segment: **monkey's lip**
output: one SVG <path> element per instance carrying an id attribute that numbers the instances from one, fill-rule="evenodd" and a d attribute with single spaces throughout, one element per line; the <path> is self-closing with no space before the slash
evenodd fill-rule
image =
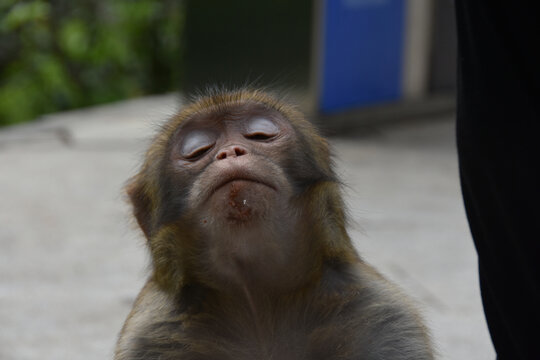
<path id="1" fill-rule="evenodd" d="M 236 171 L 229 174 L 225 174 L 222 178 L 212 189 L 211 194 L 215 193 L 219 189 L 232 182 L 237 181 L 246 181 L 260 184 L 268 187 L 276 191 L 276 187 L 268 182 L 263 180 L 259 177 L 252 174 L 247 174 L 243 172 Z"/>

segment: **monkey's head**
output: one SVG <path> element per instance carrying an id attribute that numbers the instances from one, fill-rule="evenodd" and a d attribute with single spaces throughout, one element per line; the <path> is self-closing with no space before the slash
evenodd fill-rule
<path id="1" fill-rule="evenodd" d="M 248 281 L 271 284 L 286 284 L 284 277 L 292 283 L 300 281 L 307 273 L 319 272 L 325 261 L 351 261 L 352 248 L 345 230 L 345 218 L 339 187 L 333 172 L 327 143 L 295 108 L 261 91 L 238 90 L 227 92 L 217 92 L 201 97 L 185 108 L 166 123 L 150 147 L 141 170 L 128 184 L 128 192 L 138 222 L 148 240 L 152 255 L 155 280 L 165 288 L 174 289 L 194 281 L 217 287 Z"/>

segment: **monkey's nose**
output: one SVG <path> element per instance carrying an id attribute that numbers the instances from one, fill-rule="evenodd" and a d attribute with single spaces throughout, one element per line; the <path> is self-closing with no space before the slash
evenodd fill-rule
<path id="1" fill-rule="evenodd" d="M 223 160 L 227 158 L 232 158 L 241 156 L 247 154 L 247 150 L 243 147 L 239 145 L 230 145 L 220 149 L 216 156 L 217 161 L 218 160 Z"/>

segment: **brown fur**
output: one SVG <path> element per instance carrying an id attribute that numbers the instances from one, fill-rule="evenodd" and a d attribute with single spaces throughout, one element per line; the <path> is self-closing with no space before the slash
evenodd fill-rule
<path id="1" fill-rule="evenodd" d="M 433 357 L 427 332 L 419 316 L 398 290 L 358 257 L 346 232 L 346 218 L 339 184 L 333 171 L 327 142 L 295 108 L 261 91 L 260 90 L 218 91 L 197 99 L 166 123 L 150 147 L 140 172 L 131 180 L 127 188 L 137 220 L 147 238 L 152 258 L 152 274 L 137 299 L 120 335 L 115 354 L 115 360 L 136 359 L 367 359 L 429 360 Z M 186 162 L 176 171 L 171 159 L 180 134 L 193 123 L 214 124 L 233 124 L 256 114 L 276 118 L 287 141 L 276 140 L 276 145 L 253 145 L 254 160 L 249 163 L 254 179 L 272 179 L 277 194 L 287 201 L 276 201 L 274 192 L 256 184 L 231 184 L 224 201 L 218 193 L 209 192 L 216 204 L 208 210 L 212 216 L 201 215 L 195 207 L 204 205 L 205 186 L 220 176 L 214 160 L 208 160 L 208 166 L 195 169 L 191 162 Z M 223 214 L 221 208 L 233 214 L 234 223 L 220 222 Z M 210 149 L 208 159 L 219 149 Z M 252 150 L 249 141 L 245 141 L 248 151 Z"/>

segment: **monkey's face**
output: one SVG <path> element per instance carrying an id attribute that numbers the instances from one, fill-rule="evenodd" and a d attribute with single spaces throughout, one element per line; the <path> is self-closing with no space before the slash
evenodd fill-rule
<path id="1" fill-rule="evenodd" d="M 229 280 L 248 275 L 256 279 L 272 280 L 272 276 L 281 276 L 280 284 L 298 265 L 301 252 L 316 248 L 313 243 L 323 230 L 334 232 L 335 227 L 321 225 L 337 218 L 325 216 L 325 208 L 339 209 L 340 201 L 331 167 L 327 144 L 301 114 L 291 107 L 257 91 L 239 91 L 203 98 L 183 110 L 166 124 L 147 153 L 144 165 L 128 186 L 128 193 L 133 204 L 136 218 L 148 240 L 156 271 L 165 283 L 174 282 L 178 274 L 189 274 L 209 280 L 222 275 Z M 200 273 L 210 271 L 210 276 Z"/>
<path id="2" fill-rule="evenodd" d="M 292 193 L 291 185 L 283 170 L 286 155 L 293 150 L 296 141 L 292 127 L 278 112 L 267 109 L 259 105 L 241 105 L 229 108 L 226 113 L 210 113 L 195 117 L 179 128 L 173 138 L 170 149 L 170 177 L 178 179 L 180 186 L 187 186 L 187 206 L 191 214 L 196 214 L 202 227 L 218 227 L 220 231 L 252 226 L 269 220 L 276 211 L 281 211 L 279 204 L 288 204 Z"/>
<path id="3" fill-rule="evenodd" d="M 297 210 L 293 204 L 293 186 L 285 170 L 292 158 L 291 154 L 298 151 L 298 143 L 294 129 L 281 113 L 256 104 L 229 106 L 226 112 L 209 112 L 195 116 L 177 129 L 169 145 L 168 187 L 185 189 L 185 210 L 176 214 L 180 219 L 184 216 L 188 217 L 200 236 L 201 245 L 209 252 L 208 260 L 215 265 L 233 260 L 235 262 L 284 262 L 291 252 L 290 236 L 294 229 Z M 229 265 L 223 264 L 222 273 Z M 177 211 L 171 206 L 170 211 Z"/>

